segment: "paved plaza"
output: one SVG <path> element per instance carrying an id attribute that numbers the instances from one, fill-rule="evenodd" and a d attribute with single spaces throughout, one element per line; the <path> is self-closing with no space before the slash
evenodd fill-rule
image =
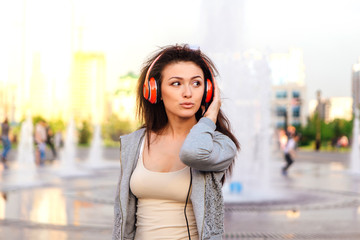
<path id="1" fill-rule="evenodd" d="M 360 175 L 351 174 L 347 171 L 350 153 L 335 153 L 299 152 L 295 163 L 290 170 L 288 176 L 283 176 L 280 171 L 283 161 L 280 153 L 276 153 L 272 161 L 268 183 L 260 187 L 261 177 L 257 177 L 259 181 L 253 179 L 242 186 L 240 193 L 225 193 L 225 230 L 224 239 L 247 239 L 251 240 L 276 239 L 360 239 Z M 0 170 L 1 177 L 0 190 L 0 239 L 23 240 L 62 240 L 79 239 L 94 240 L 111 239 L 114 194 L 119 173 L 118 154 L 118 149 L 109 148 L 104 151 L 105 161 L 97 167 L 88 168 L 86 161 L 87 149 L 79 149 L 76 167 L 72 174 L 64 175 L 60 168 L 58 161 L 48 162 L 44 167 L 33 170 L 24 169 L 20 170 Z M 17 161 L 12 161 L 10 166 L 15 166 Z M 14 150 L 11 157 L 16 158 Z"/>

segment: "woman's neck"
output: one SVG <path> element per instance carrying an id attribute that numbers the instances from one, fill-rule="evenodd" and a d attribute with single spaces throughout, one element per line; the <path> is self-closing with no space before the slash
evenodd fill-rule
<path id="1" fill-rule="evenodd" d="M 197 122 L 195 116 L 194 118 L 184 119 L 180 118 L 172 119 L 169 118 L 167 126 L 164 128 L 164 132 L 163 133 L 175 139 L 178 138 L 183 138 L 187 136 L 191 129 Z"/>

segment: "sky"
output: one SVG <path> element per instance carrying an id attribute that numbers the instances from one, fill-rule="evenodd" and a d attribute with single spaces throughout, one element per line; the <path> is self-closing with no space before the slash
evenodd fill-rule
<path id="1" fill-rule="evenodd" d="M 359 61 L 360 53 L 360 31 L 357 24 L 360 23 L 360 1 L 352 0 L 346 0 L 342 1 L 334 0 L 326 1 L 318 0 L 314 1 L 308 0 L 296 1 L 290 0 L 286 1 L 282 0 L 262 1 L 257 0 L 248 2 L 247 28 L 246 33 L 249 40 L 247 44 L 259 47 L 263 46 L 267 46 L 273 51 L 286 51 L 286 48 L 293 47 L 303 48 L 308 96 L 314 98 L 316 90 L 321 89 L 323 97 L 347 96 L 351 96 L 351 69 L 353 64 Z"/>
<path id="2" fill-rule="evenodd" d="M 352 65 L 357 62 L 360 56 L 360 31 L 357 26 L 360 21 L 360 1 L 354 0 L 249 0 L 242 1 L 234 0 L 221 1 L 229 7 L 222 8 L 223 14 L 217 14 L 215 21 L 224 26 L 225 31 L 233 31 L 232 26 L 228 21 L 226 11 L 234 11 L 232 7 L 244 8 L 239 13 L 238 21 L 243 21 L 242 32 L 238 40 L 243 45 L 242 49 L 254 48 L 261 51 L 282 52 L 288 52 L 289 48 L 302 48 L 304 57 L 307 91 L 308 99 L 315 98 L 316 90 L 321 90 L 323 97 L 332 97 L 351 96 L 351 73 Z M 122 54 L 115 56 L 120 60 L 113 63 L 118 64 L 122 73 L 130 69 L 136 72 L 140 70 L 141 64 L 157 47 L 169 44 L 187 42 L 191 44 L 199 44 L 203 41 L 201 34 L 204 30 L 200 28 L 203 15 L 212 16 L 205 11 L 214 11 L 219 1 L 215 0 L 203 1 L 199 0 L 169 1 L 139 1 L 135 0 L 119 6 L 122 10 L 116 18 L 120 24 L 112 29 L 117 29 L 118 35 L 114 39 L 118 39 L 121 44 L 118 49 Z M 214 24 L 210 23 L 209 28 Z"/>
<path id="3" fill-rule="evenodd" d="M 208 39 L 204 39 L 204 32 L 210 32 L 214 35 L 229 32 L 234 34 L 242 49 L 254 48 L 260 51 L 280 52 L 285 53 L 292 47 L 303 49 L 308 99 L 315 98 L 315 92 L 320 89 L 324 97 L 351 96 L 351 68 L 360 56 L 360 31 L 357 26 L 360 21 L 360 1 L 356 0 L 207 0 L 183 0 L 179 1 L 167 0 L 134 0 L 130 1 L 108 0 L 13 0 L 0 3 L 0 30 L 11 37 L 0 39 L 1 65 L 0 80 L 13 75 L 3 68 L 10 64 L 6 56 L 10 55 L 16 50 L 19 43 L 19 31 L 22 25 L 23 4 L 26 4 L 25 24 L 27 28 L 25 46 L 27 52 L 39 51 L 44 53 L 44 73 L 50 75 L 54 73 L 63 77 L 68 74 L 70 50 L 78 49 L 105 52 L 107 61 L 107 87 L 109 88 L 123 75 L 130 71 L 139 73 L 143 62 L 156 50 L 161 46 L 178 43 L 186 43 L 200 45 L 207 41 L 214 41 L 218 36 L 207 35 Z M 227 16 L 231 14 L 235 15 L 235 21 L 241 24 L 232 23 Z M 30 65 L 25 75 L 30 76 Z M 218 33 L 212 29 L 222 29 Z M 237 30 L 233 27 L 240 26 Z"/>

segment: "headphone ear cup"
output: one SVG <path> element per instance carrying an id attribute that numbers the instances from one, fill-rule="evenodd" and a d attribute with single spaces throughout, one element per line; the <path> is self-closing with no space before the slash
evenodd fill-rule
<path id="1" fill-rule="evenodd" d="M 161 98 L 160 84 L 152 76 L 149 81 L 145 81 L 144 83 L 143 90 L 143 95 L 146 100 L 153 104 L 160 102 Z"/>
<path id="2" fill-rule="evenodd" d="M 208 80 L 204 81 L 204 92 L 203 97 L 201 103 L 201 105 L 205 105 L 205 101 L 207 96 L 207 91 L 208 81 L 206 81 Z"/>
<path id="3" fill-rule="evenodd" d="M 161 94 L 160 87 L 158 81 L 157 82 L 153 76 L 149 81 L 145 81 L 143 87 L 143 94 L 144 98 L 148 100 L 150 103 L 155 104 L 161 101 Z"/>
<path id="4" fill-rule="evenodd" d="M 160 81 L 157 81 L 154 79 L 156 83 L 157 88 L 156 91 L 156 103 L 159 103 L 161 100 L 161 90 Z"/>
<path id="5" fill-rule="evenodd" d="M 157 103 L 157 99 L 158 99 L 157 95 L 158 90 L 158 86 L 157 82 L 153 76 L 152 79 L 151 77 L 149 81 L 150 91 L 150 96 L 148 98 L 149 102 L 153 104 Z"/>
<path id="6" fill-rule="evenodd" d="M 150 90 L 149 81 L 145 80 L 143 86 L 143 95 L 146 100 L 149 100 Z"/>
<path id="7" fill-rule="evenodd" d="M 204 96 L 205 98 L 204 102 L 206 103 L 210 103 L 211 102 L 213 98 L 214 90 L 213 84 L 210 79 L 207 79 L 206 81 L 205 92 Z"/>

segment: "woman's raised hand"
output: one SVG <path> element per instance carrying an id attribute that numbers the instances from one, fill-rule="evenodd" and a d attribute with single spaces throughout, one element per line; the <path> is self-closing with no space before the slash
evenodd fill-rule
<path id="1" fill-rule="evenodd" d="M 220 91 L 220 90 L 218 87 L 215 77 L 213 82 L 214 84 L 214 93 L 213 100 L 204 115 L 204 117 L 211 119 L 216 125 L 217 116 L 221 106 Z M 204 111 L 205 110 L 205 106 L 202 106 L 202 110 Z"/>

